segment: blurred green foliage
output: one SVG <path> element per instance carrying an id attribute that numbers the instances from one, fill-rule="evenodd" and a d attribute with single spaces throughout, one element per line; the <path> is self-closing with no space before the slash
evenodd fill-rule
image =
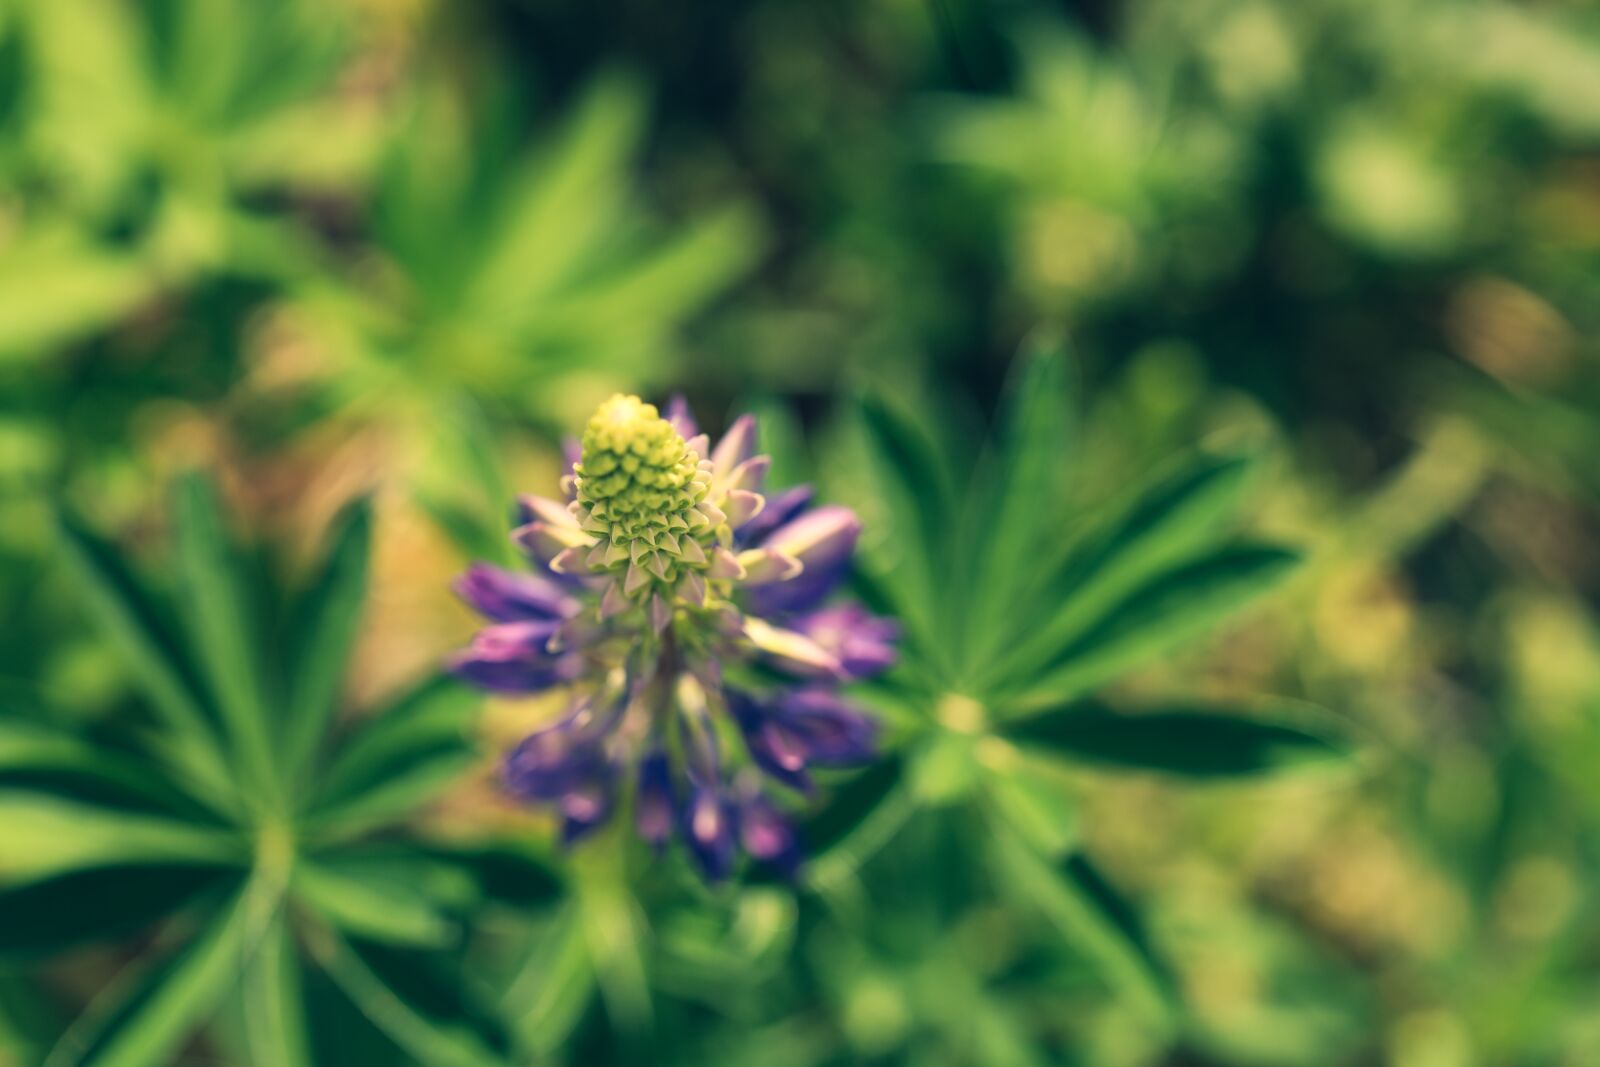
<path id="1" fill-rule="evenodd" d="M 0 652 L 0 1063 L 524 1063 L 1573 1067 L 1598 1062 L 1600 604 L 1600 10 L 1582 0 L 1110 0 L 651 4 L 528 0 L 0 0 L 0 595 L 9 625 Z M 545 709 L 475 705 L 425 678 L 468 625 L 444 592 L 467 555 L 499 555 L 510 494 L 554 484 L 557 439 L 611 389 L 687 390 L 702 412 L 758 407 L 781 483 L 811 477 L 867 518 L 859 591 L 903 619 L 905 662 L 870 698 L 892 740 L 882 764 L 831 782 L 808 830 L 817 858 L 801 882 L 710 890 L 607 837 L 566 857 L 545 854 L 548 828 L 495 802 L 472 771 Z M 385 819 L 337 842 L 311 839 L 312 813 L 367 800 Z M 348 523 L 332 557 L 312 547 L 350 501 L 372 495 L 369 594 L 365 518 Z M 1342 773 L 1254 774 L 1355 748 Z M 225 491 L 232 522 L 207 509 L 196 466 Z M 1025 338 L 1060 335 L 1073 359 L 1045 360 Z M 212 538 L 231 523 L 264 558 Z"/>

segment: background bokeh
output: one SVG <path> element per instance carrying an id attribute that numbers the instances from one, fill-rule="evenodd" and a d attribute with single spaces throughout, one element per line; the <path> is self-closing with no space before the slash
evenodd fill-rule
<path id="1" fill-rule="evenodd" d="M 916 819 L 864 870 L 858 897 L 820 909 L 775 890 L 640 909 L 597 894 L 622 927 L 565 913 L 490 925 L 477 975 L 512 1011 L 527 1062 L 1305 1067 L 1583 1067 L 1600 1061 L 1600 7 L 1578 0 L 717 1 L 677 6 L 633 0 L 0 0 L 0 681 L 89 733 L 129 712 L 130 680 L 73 595 L 56 551 L 58 502 L 137 559 L 158 561 L 173 479 L 197 465 L 213 475 L 241 526 L 303 564 L 338 509 L 363 492 L 375 499 L 373 578 L 348 703 L 371 707 L 433 667 L 473 626 L 448 586 L 471 557 L 500 558 L 510 494 L 553 488 L 561 440 L 610 391 L 685 392 L 712 427 L 749 405 L 771 414 L 779 466 L 851 493 L 839 398 L 870 386 L 931 413 L 959 449 L 994 408 L 1016 351 L 1042 329 L 1067 337 L 1081 411 L 1070 458 L 1086 499 L 1103 499 L 1200 442 L 1249 439 L 1270 454 L 1247 525 L 1305 548 L 1307 561 L 1272 599 L 1129 683 L 1225 697 L 1267 692 L 1333 709 L 1366 744 L 1361 773 L 1199 787 L 1150 776 L 1073 772 L 1086 847 L 1132 902 L 1174 974 L 1186 1021 L 1163 1026 L 984 884 L 1008 878 L 941 817 Z M 35 1064 L 144 940 L 0 963 L 0 1063 Z M 528 722 L 515 706 L 484 712 L 481 767 L 425 817 L 445 834 L 481 824 L 549 836 L 492 796 L 489 754 Z M 573 925 L 664 946 L 645 996 L 626 972 L 573 947 Z M 199 1040 L 181 1063 L 268 1063 L 222 1041 Z"/>

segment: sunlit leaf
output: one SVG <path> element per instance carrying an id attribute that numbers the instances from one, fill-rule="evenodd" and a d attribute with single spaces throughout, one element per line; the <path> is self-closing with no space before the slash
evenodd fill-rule
<path id="1" fill-rule="evenodd" d="M 374 872 L 349 865 L 337 868 L 306 861 L 295 872 L 295 891 L 336 926 L 349 934 L 381 941 L 421 946 L 443 946 L 459 934 L 457 924 L 438 911 L 417 886 L 393 877 L 392 872 Z"/>
<path id="2" fill-rule="evenodd" d="M 205 866 L 240 862 L 238 839 L 230 832 L 197 826 L 174 819 L 132 814 L 114 809 L 26 792 L 0 790 L 0 825 L 7 827 L 0 839 L 0 884 L 15 885 L 79 869 L 126 864 L 131 861 L 188 862 Z"/>
<path id="3" fill-rule="evenodd" d="M 260 660 L 260 635 L 255 632 L 255 615 L 240 579 L 239 565 L 210 484 L 199 474 L 190 474 L 179 483 L 175 510 L 177 562 L 190 636 L 233 743 L 240 765 L 258 789 L 277 788 L 270 767 L 271 745 Z"/>
<path id="4" fill-rule="evenodd" d="M 245 1043 L 253 1059 L 283 1067 L 311 1067 L 301 969 L 295 950 L 294 936 L 286 920 L 280 915 L 262 941 L 260 947 L 244 972 L 241 992 Z"/>

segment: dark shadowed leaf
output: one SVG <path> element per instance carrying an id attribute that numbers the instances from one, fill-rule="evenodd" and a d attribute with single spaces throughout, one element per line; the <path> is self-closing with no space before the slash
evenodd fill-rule
<path id="1" fill-rule="evenodd" d="M 161 1067 L 172 1062 L 173 1055 L 188 1036 L 214 1013 L 239 980 L 259 944 L 259 932 L 252 930 L 251 895 L 247 889 L 230 906 L 213 914 L 201 935 L 152 967 L 133 986 L 128 996 L 100 1021 L 85 1015 L 62 1040 L 69 1043 L 87 1036 L 80 1027 L 93 1027 L 95 1032 L 80 1055 L 65 1047 L 54 1054 L 83 1067 Z"/>
<path id="2" fill-rule="evenodd" d="M 1127 1001 L 1160 1026 L 1170 1024 L 1176 1011 L 1177 998 L 1170 970 L 1153 952 L 1135 913 L 1079 853 L 1053 864 L 1008 830 L 998 827 L 991 838 L 999 887 L 1036 912 L 1059 932 L 1065 941 L 1084 956 Z"/>
<path id="3" fill-rule="evenodd" d="M 0 956 L 43 954 L 131 933 L 166 916 L 197 897 L 243 877 L 237 868 L 143 864 L 82 870 L 0 892 Z"/>
<path id="4" fill-rule="evenodd" d="M 547 905 L 561 899 L 565 891 L 565 885 L 552 858 L 525 840 L 509 840 L 502 842 L 474 843 L 466 844 L 442 843 L 427 849 L 429 853 L 465 870 L 476 881 L 479 891 L 490 899 L 525 908 Z"/>
<path id="5" fill-rule="evenodd" d="M 171 629 L 115 551 L 70 517 L 60 516 L 60 542 L 94 619 L 116 648 L 157 712 L 163 715 L 174 733 L 193 739 L 197 744 L 215 740 L 211 721 L 198 698 L 193 671 Z"/>
<path id="6" fill-rule="evenodd" d="M 882 578 L 887 590 L 901 606 L 905 623 L 929 635 L 936 632 L 938 574 L 934 573 L 941 557 L 949 520 L 949 482 L 934 444 L 910 418 L 876 395 L 863 395 L 858 402 L 859 421 L 878 498 L 890 518 L 885 543 L 892 543 L 899 557 Z"/>
<path id="7" fill-rule="evenodd" d="M 1305 713 L 1280 721 L 1215 710 L 1178 708 L 1126 714 L 1095 706 L 1066 707 L 1016 724 L 1005 732 L 1020 744 L 1086 761 L 1199 778 L 1253 775 L 1347 758 L 1351 753 L 1350 745 L 1324 724 L 1318 729 L 1310 728 Z"/>
<path id="8" fill-rule="evenodd" d="M 367 1020 L 404 1051 L 426 1067 L 498 1067 L 505 1062 L 465 1025 L 439 1022 L 419 1010 L 388 985 L 344 939 L 330 930 L 318 935 L 318 955 L 328 974 Z"/>
<path id="9" fill-rule="evenodd" d="M 217 814 L 178 787 L 168 775 L 148 761 L 103 744 L 96 745 L 70 733 L 40 722 L 0 718 L 0 787 L 13 787 L 78 800 L 93 801 L 127 810 L 178 814 L 204 822 L 216 820 Z"/>

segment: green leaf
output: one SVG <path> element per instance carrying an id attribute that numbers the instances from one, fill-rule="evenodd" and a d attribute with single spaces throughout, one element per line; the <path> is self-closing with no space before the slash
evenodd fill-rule
<path id="1" fill-rule="evenodd" d="M 29 790 L 106 803 L 112 806 L 213 820 L 217 814 L 186 791 L 175 787 L 173 781 L 147 762 L 104 745 L 94 745 L 70 733 L 38 722 L 0 718 L 0 786 L 19 786 Z"/>
<path id="2" fill-rule="evenodd" d="M 343 938 L 330 930 L 321 932 L 315 943 L 317 954 L 327 972 L 367 1019 L 405 1052 L 427 1067 L 500 1067 L 505 1062 L 467 1028 L 441 1024 L 418 1011 L 382 980 Z"/>
<path id="3" fill-rule="evenodd" d="M 336 867 L 305 860 L 297 867 L 294 877 L 294 892 L 341 930 L 353 935 L 391 943 L 433 947 L 445 946 L 459 935 L 459 925 L 439 911 L 416 883 L 395 878 L 393 871 L 374 870 L 348 864 Z"/>
<path id="4" fill-rule="evenodd" d="M 1034 766 L 1027 760 L 1016 758 L 1015 750 L 1010 750 L 1009 757 L 996 765 L 984 760 L 981 748 L 979 760 L 984 767 L 984 796 L 999 814 L 1036 850 L 1046 855 L 1060 855 L 1076 843 L 1080 834 L 1076 798 L 1065 781 L 1047 767 Z"/>
<path id="5" fill-rule="evenodd" d="M 1010 653 L 1000 655 L 989 677 L 1010 678 L 1036 667 L 1142 581 L 1206 548 L 1236 513 L 1256 464 L 1253 454 L 1195 455 L 1142 487 L 1116 517 L 1078 543 L 1033 594 L 1012 602 L 1011 625 L 1000 628 L 1001 635 L 1022 637 L 1012 642 Z"/>
<path id="6" fill-rule="evenodd" d="M 188 864 L 141 864 L 130 866 L 103 866 L 68 873 L 16 887 L 0 889 L 0 957 L 45 955 L 78 945 L 124 936 L 172 914 L 205 892 L 219 888 L 226 880 L 240 878 L 239 870 Z"/>
<path id="7" fill-rule="evenodd" d="M 48 1063 L 71 1062 L 87 1067 L 166 1067 L 185 1039 L 212 1015 L 235 986 L 259 943 L 252 937 L 253 896 L 247 889 L 230 909 L 215 916 L 198 938 L 152 969 L 127 1001 L 120 1005 L 81 1057 L 74 1056 L 72 1050 L 58 1047 Z"/>
<path id="8" fill-rule="evenodd" d="M 369 501 L 361 500 L 350 507 L 329 539 L 329 549 L 299 613 L 295 631 L 301 637 L 294 676 L 287 741 L 289 767 L 296 772 L 309 760 L 323 737 L 334 712 L 347 663 L 356 638 L 366 591 L 370 550 L 371 510 Z"/>
<path id="9" fill-rule="evenodd" d="M 243 841 L 233 833 L 165 818 L 130 814 L 123 811 L 22 791 L 0 791 L 0 824 L 6 828 L 0 839 L 0 884 L 15 885 L 79 869 L 124 864 L 134 861 L 187 862 L 203 865 L 222 865 L 248 858 Z"/>
<path id="10" fill-rule="evenodd" d="M 905 781 L 905 762 L 899 755 L 887 756 L 831 791 L 826 801 L 801 828 L 801 839 L 810 857 L 805 880 L 814 887 L 823 887 L 855 871 L 891 839 L 915 808 Z"/>
<path id="11" fill-rule="evenodd" d="M 178 484 L 175 512 L 177 565 L 191 638 L 233 744 L 238 763 L 253 787 L 276 790 L 278 784 L 270 768 L 273 751 L 258 656 L 259 638 L 253 631 L 255 615 L 245 597 L 236 560 L 212 488 L 202 474 L 190 474 Z"/>
<path id="12" fill-rule="evenodd" d="M 538 1058 L 553 1056 L 574 1029 L 595 992 L 595 975 L 582 925 L 575 905 L 562 909 L 551 922 L 544 924 L 525 955 L 525 964 L 515 973 L 500 1001 L 500 1009 L 519 1046 Z"/>
<path id="13" fill-rule="evenodd" d="M 883 564 L 880 587 L 895 599 L 904 625 L 922 638 L 921 643 L 931 656 L 942 657 L 945 653 L 944 643 L 937 640 L 948 599 L 937 592 L 944 583 L 937 572 L 943 560 L 947 528 L 950 523 L 950 483 L 933 442 L 909 417 L 874 394 L 864 394 L 857 401 L 857 412 L 877 503 L 887 510 L 888 528 L 879 539 Z"/>
<path id="14" fill-rule="evenodd" d="M 1207 634 L 1253 599 L 1279 582 L 1300 558 L 1292 552 L 1273 546 L 1244 545 L 1227 548 L 1172 568 L 1154 577 L 1107 610 L 1079 637 L 1057 651 L 1043 667 L 1044 673 L 1029 687 L 1025 707 L 1042 700 L 1058 702 L 1089 691 L 1145 661 Z"/>
<path id="15" fill-rule="evenodd" d="M 300 964 L 296 955 L 294 937 L 284 916 L 279 914 L 243 976 L 243 1024 L 246 1047 L 251 1060 L 280 1067 L 311 1067 L 306 1013 Z"/>
<path id="16" fill-rule="evenodd" d="M 402 817 L 438 793 L 478 759 L 468 742 L 466 728 L 477 706 L 470 693 L 452 679 L 442 676 L 428 679 L 386 710 L 365 721 L 335 758 L 314 801 L 315 822 L 322 833 L 345 837 Z"/>
<path id="17" fill-rule="evenodd" d="M 1038 555 L 1055 518 L 1064 470 L 1071 461 L 1072 400 L 1068 388 L 1068 375 L 1059 339 L 1042 335 L 1033 339 L 1018 359 L 1006 386 L 991 464 L 979 480 L 980 504 L 977 520 L 982 535 L 973 548 L 979 567 L 975 585 L 976 601 L 967 621 L 969 659 L 982 662 L 1007 636 L 1019 593 L 1037 580 Z"/>
<path id="18" fill-rule="evenodd" d="M 192 670 L 166 624 L 114 550 L 66 514 L 59 515 L 60 538 L 68 563 L 84 594 L 93 617 L 122 658 L 156 710 L 165 719 L 173 735 L 188 739 L 207 748 L 206 757 L 216 763 L 212 724 L 198 698 Z"/>
<path id="19" fill-rule="evenodd" d="M 479 892 L 485 897 L 526 909 L 541 907 L 561 899 L 565 891 L 565 882 L 555 861 L 535 843 L 524 836 L 502 841 L 468 842 L 453 841 L 429 845 L 426 853 L 440 858 L 453 867 L 465 870 L 475 881 Z"/>
<path id="20" fill-rule="evenodd" d="M 1348 758 L 1352 754 L 1348 742 L 1324 724 L 1312 727 L 1306 713 L 1271 720 L 1211 709 L 1169 708 L 1125 715 L 1100 706 L 1068 706 L 1010 726 L 1005 732 L 1018 744 L 1090 762 L 1197 778 L 1244 776 L 1305 767 Z"/>
<path id="21" fill-rule="evenodd" d="M 1002 890 L 1039 913 L 1119 991 L 1155 1023 L 1170 1024 L 1176 1012 L 1177 999 L 1170 969 L 1155 955 L 1132 908 L 1119 898 L 1083 855 L 1075 854 L 1054 866 L 1008 830 L 998 826 L 990 838 L 995 862 L 995 873 Z"/>

